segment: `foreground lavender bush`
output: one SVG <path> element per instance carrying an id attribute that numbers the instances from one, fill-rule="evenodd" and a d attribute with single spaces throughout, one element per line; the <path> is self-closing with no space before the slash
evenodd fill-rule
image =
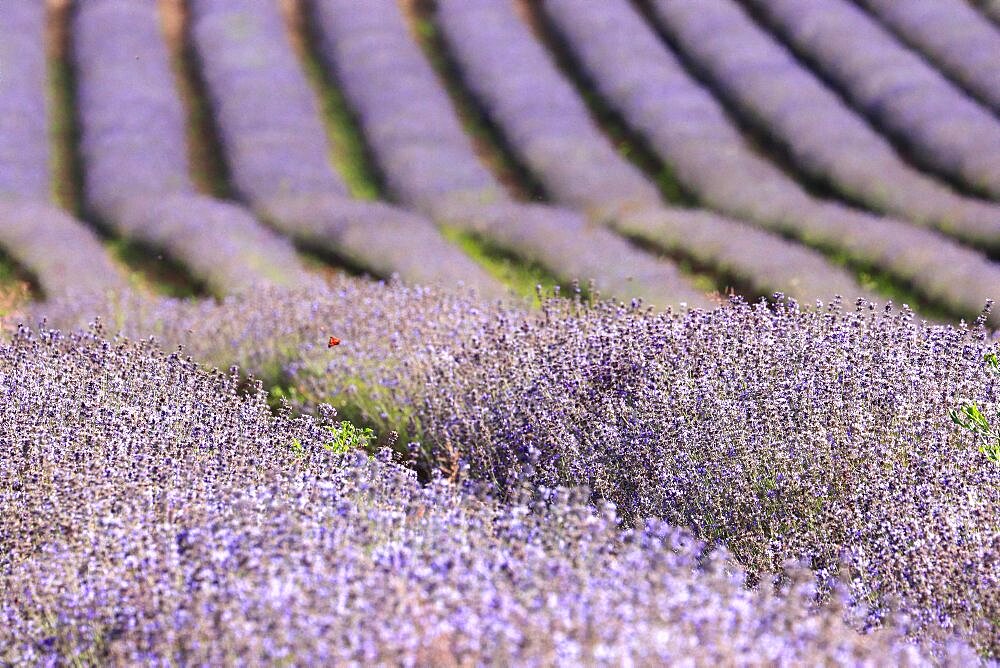
<path id="1" fill-rule="evenodd" d="M 178 354 L 159 353 L 148 343 L 103 340 L 96 332 L 69 335 L 21 330 L 10 345 L 0 346 L 0 440 L 10 445 L 0 450 L 0 661 L 15 663 L 386 663 L 463 665 L 490 662 L 526 664 L 722 663 L 885 663 L 917 666 L 927 661 L 892 628 L 862 637 L 842 622 L 843 608 L 814 604 L 815 583 L 802 570 L 793 570 L 786 586 L 746 589 L 742 572 L 720 551 L 703 558 L 701 544 L 658 521 L 620 534 L 612 506 L 596 512 L 565 489 L 525 495 L 502 508 L 438 479 L 425 487 L 387 457 L 337 453 L 325 445 L 331 436 L 318 420 L 271 414 L 261 391 L 240 397 L 237 376 L 205 371 Z M 956 664 L 975 657 L 953 642 L 941 657 Z"/>
<path id="2" fill-rule="evenodd" d="M 997 382 L 981 361 L 991 346 L 980 329 L 921 326 L 906 313 L 884 314 L 882 310 L 804 309 L 789 303 L 772 309 L 738 303 L 717 311 L 655 314 L 610 303 L 588 306 L 552 301 L 537 315 L 427 290 L 341 281 L 327 290 L 296 294 L 265 292 L 216 305 L 164 304 L 118 325 L 139 330 L 154 328 L 170 341 L 189 337 L 199 356 L 221 360 L 238 353 L 249 367 L 274 374 L 278 361 L 291 381 L 290 395 L 307 406 L 327 399 L 373 424 L 422 437 L 422 461 L 451 476 L 486 480 L 504 498 L 526 483 L 533 488 L 586 484 L 595 503 L 614 501 L 625 525 L 638 525 L 647 515 L 692 528 L 706 540 L 722 542 L 752 571 L 773 571 L 789 558 L 806 557 L 823 577 L 845 559 L 855 602 L 869 606 L 873 622 L 896 600 L 911 615 L 910 635 L 934 641 L 956 630 L 995 657 L 1000 644 L 994 620 L 1000 616 L 1000 470 L 979 451 L 975 437 L 950 422 L 949 410 L 970 398 L 991 415 L 999 405 Z M 52 307 L 49 314 L 63 318 L 102 307 L 77 301 L 68 308 Z M 335 350 L 324 348 L 328 333 L 344 339 Z"/>

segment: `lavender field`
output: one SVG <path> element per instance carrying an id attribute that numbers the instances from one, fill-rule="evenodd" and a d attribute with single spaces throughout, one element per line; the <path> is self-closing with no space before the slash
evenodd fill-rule
<path id="1" fill-rule="evenodd" d="M 965 0 L 10 0 L 0 3 L 0 665 L 867 665 L 1000 665 L 1000 273 L 1000 19 L 993 3 Z"/>

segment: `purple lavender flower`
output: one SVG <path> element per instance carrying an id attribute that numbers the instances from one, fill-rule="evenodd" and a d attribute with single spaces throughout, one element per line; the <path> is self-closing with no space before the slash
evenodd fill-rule
<path id="1" fill-rule="evenodd" d="M 103 339 L 98 332 L 64 334 L 23 330 L 0 348 L 0 439 L 11 445 L 0 450 L 0 618 L 0 660 L 13 663 L 225 663 L 240 662 L 457 664 L 486 662 L 619 664 L 681 661 L 733 663 L 863 662 L 917 665 L 932 658 L 892 626 L 862 636 L 845 621 L 846 596 L 816 604 L 817 579 L 800 567 L 789 566 L 780 582 L 767 575 L 759 587 L 747 588 L 745 573 L 724 549 L 710 552 L 688 533 L 652 519 L 622 533 L 614 506 L 589 507 L 584 491 L 557 487 L 526 492 L 502 505 L 438 478 L 425 485 L 386 455 L 339 454 L 324 448 L 330 411 L 321 419 L 272 414 L 260 390 L 241 396 L 239 375 L 205 370 L 180 354 L 158 352 L 151 343 Z M 938 648 L 941 661 L 972 661 L 970 648 L 954 643 Z M 332 291 L 321 297 L 330 306 L 340 299 Z"/>

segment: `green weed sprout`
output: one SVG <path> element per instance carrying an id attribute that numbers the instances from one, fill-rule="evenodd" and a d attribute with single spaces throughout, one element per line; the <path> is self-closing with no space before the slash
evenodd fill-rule
<path id="1" fill-rule="evenodd" d="M 991 426 L 989 421 L 974 402 L 966 401 L 959 408 L 950 410 L 949 414 L 953 422 L 964 428 L 976 433 L 980 441 L 979 450 L 992 462 L 1000 465 L 1000 428 Z M 984 361 L 996 371 L 1000 371 L 1000 359 L 994 351 L 984 355 Z M 1000 410 L 997 417 L 1000 418 Z"/>
<path id="2" fill-rule="evenodd" d="M 370 427 L 359 428 L 350 422 L 345 420 L 336 425 L 330 425 L 326 427 L 334 436 L 333 440 L 324 443 L 322 447 L 338 454 L 345 454 L 354 449 L 366 449 L 376 441 L 376 434 Z M 289 446 L 293 456 L 298 458 L 305 457 L 305 449 L 299 439 L 293 438 Z"/>
<path id="3" fill-rule="evenodd" d="M 355 448 L 365 449 L 375 441 L 375 433 L 370 427 L 359 428 L 348 421 L 341 421 L 339 426 L 330 425 L 326 427 L 334 436 L 334 440 L 323 444 L 324 448 L 340 454 L 344 454 Z"/>

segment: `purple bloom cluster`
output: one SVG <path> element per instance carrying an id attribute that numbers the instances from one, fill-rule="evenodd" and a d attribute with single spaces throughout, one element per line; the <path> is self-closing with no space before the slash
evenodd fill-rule
<path id="1" fill-rule="evenodd" d="M 338 256 L 342 260 L 386 278 L 394 274 L 409 282 L 474 285 L 487 295 L 503 295 L 504 289 L 479 266 L 444 239 L 428 219 L 384 204 L 351 200 L 328 160 L 328 144 L 316 101 L 289 42 L 282 17 L 274 3 L 197 0 L 192 3 L 192 34 L 228 163 L 237 190 L 261 215 L 283 232 L 309 246 Z"/>
<path id="2" fill-rule="evenodd" d="M 1000 649 L 1000 637 L 988 621 L 1000 614 L 1000 535 L 995 518 L 1000 506 L 1000 469 L 980 453 L 974 440 L 950 423 L 947 412 L 962 397 L 979 397 L 996 408 L 998 385 L 982 363 L 983 353 L 993 348 L 980 334 L 965 329 L 920 326 L 904 314 L 884 315 L 879 311 L 802 310 L 792 304 L 773 309 L 738 304 L 715 312 L 656 316 L 611 305 L 579 310 L 554 303 L 539 317 L 499 312 L 483 327 L 481 315 L 456 332 L 433 325 L 402 338 L 379 333 L 359 337 L 359 359 L 370 366 L 380 345 L 392 351 L 373 375 L 359 373 L 352 357 L 315 357 L 289 366 L 304 397 L 340 399 L 361 387 L 381 389 L 367 417 L 410 417 L 439 468 L 491 481 L 508 492 L 528 480 L 535 486 L 588 484 L 596 500 L 612 500 L 627 522 L 651 515 L 693 528 L 705 539 L 723 542 L 749 567 L 766 572 L 787 559 L 808 555 L 814 567 L 825 573 L 843 559 L 850 567 L 853 595 L 870 607 L 875 620 L 894 599 L 908 611 L 914 635 L 930 638 L 956 630 L 994 654 Z"/>
<path id="3" fill-rule="evenodd" d="M 76 5 L 73 21 L 73 51 L 78 83 L 78 106 L 82 128 L 81 149 L 86 169 L 86 192 L 91 209 L 119 233 L 170 253 L 215 293 L 225 293 L 250 287 L 264 281 L 290 285 L 305 280 L 306 274 L 290 243 L 266 229 L 243 208 L 195 194 L 189 175 L 185 138 L 185 115 L 176 88 L 154 0 L 84 0 Z"/>
<path id="4" fill-rule="evenodd" d="M 322 447 L 330 436 L 322 421 L 270 412 L 261 391 L 240 397 L 238 375 L 207 371 L 176 353 L 166 355 L 146 343 L 104 339 L 92 332 L 69 335 L 23 330 L 0 350 L 0 439 L 9 444 L 0 453 L 0 659 L 6 663 L 223 664 L 237 663 L 471 665 L 492 662 L 519 664 L 814 663 L 925 665 L 931 657 L 901 637 L 902 626 L 861 636 L 845 623 L 843 602 L 816 604 L 817 582 L 803 569 L 790 568 L 776 587 L 768 575 L 757 588 L 746 588 L 744 574 L 723 549 L 706 554 L 702 543 L 656 520 L 621 533 L 613 505 L 593 509 L 582 494 L 560 488 L 523 493 L 502 506 L 438 479 L 425 486 L 387 455 L 339 454 Z M 975 660 L 969 648 L 953 642 L 941 651 L 949 664 Z"/>
<path id="5" fill-rule="evenodd" d="M 40 3 L 4 3 L 0 10 L 0 248 L 34 277 L 46 297 L 79 290 L 101 290 L 123 286 L 124 281 L 94 233 L 81 223 L 50 204 L 49 145 L 46 100 L 46 60 L 44 34 L 45 6 Z"/>
<path id="6" fill-rule="evenodd" d="M 949 76 L 996 111 L 1000 111 L 1000 35 L 994 26 L 967 3 L 960 0 L 919 0 L 915 2 L 895 3 L 884 0 L 862 0 L 862 4 L 875 15 L 905 42 L 927 56 Z"/>
<path id="7" fill-rule="evenodd" d="M 696 82 L 627 0 L 607 0 L 597 3 L 580 0 L 546 0 L 542 7 L 596 87 L 671 168 L 680 182 L 710 207 L 820 247 L 837 250 L 853 260 L 878 269 L 906 283 L 928 299 L 971 317 L 994 295 L 993 285 L 1000 284 L 1000 269 L 980 253 L 964 247 L 935 232 L 809 196 L 803 188 L 774 165 L 755 153 L 711 93 Z M 991 322 L 1000 324 L 1000 315 L 993 313 Z"/>
<path id="8" fill-rule="evenodd" d="M 1000 122 L 916 54 L 905 47 L 874 19 L 849 0 L 749 0 L 798 53 L 806 57 L 882 128 L 902 141 L 924 165 L 951 175 L 978 191 L 1000 199 Z"/>
<path id="9" fill-rule="evenodd" d="M 780 291 L 803 300 L 841 296 L 852 298 L 866 294 L 846 271 L 831 266 L 819 253 L 748 225 L 704 211 L 664 208 L 647 180 L 619 154 L 592 121 L 584 104 L 507 2 L 478 0 L 438 3 L 438 14 L 443 32 L 467 82 L 495 122 L 510 139 L 510 144 L 560 203 L 587 211 L 591 218 L 605 219 L 617 230 L 666 251 L 685 255 L 748 288 L 755 297 Z"/>
<path id="10" fill-rule="evenodd" d="M 540 264 L 565 283 L 592 280 L 600 292 L 626 299 L 640 297 L 656 305 L 678 304 L 709 305 L 709 300 L 668 261 L 656 259 L 605 228 L 589 223 L 582 215 L 567 210 L 510 201 L 493 175 L 481 164 L 442 85 L 408 31 L 395 0 L 375 0 L 363 3 L 335 0 L 319 0 L 311 4 L 326 60 L 342 82 L 345 94 L 353 106 L 391 191 L 405 203 L 435 218 L 440 223 L 469 230 L 512 253 Z"/>
<path id="11" fill-rule="evenodd" d="M 660 0 L 651 5 L 660 25 L 713 83 L 739 110 L 783 145 L 800 168 L 827 183 L 848 198 L 874 209 L 938 228 L 981 248 L 1000 249 L 1000 205 L 961 196 L 905 163 L 886 140 L 788 52 L 786 48 L 755 23 L 735 0 L 678 1 Z M 914 7 L 909 3 L 896 3 L 897 7 Z"/>

